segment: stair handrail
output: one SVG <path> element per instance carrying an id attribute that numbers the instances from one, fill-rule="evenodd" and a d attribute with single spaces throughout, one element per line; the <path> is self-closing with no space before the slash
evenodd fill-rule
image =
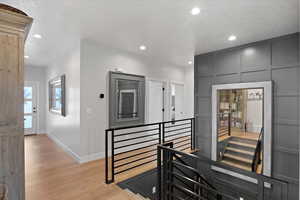
<path id="1" fill-rule="evenodd" d="M 258 188 L 258 200 L 262 200 L 264 199 L 263 192 L 265 187 L 265 183 L 272 185 L 270 186 L 279 184 L 281 187 L 282 195 L 280 196 L 284 199 L 288 199 L 288 187 L 289 183 L 285 180 L 282 180 L 277 178 L 266 176 L 262 174 L 259 174 L 255 173 L 242 169 L 230 166 L 226 164 L 220 162 L 214 161 L 208 158 L 201 155 L 196 155 L 176 150 L 166 146 L 162 145 L 158 145 L 158 181 L 160 181 L 161 175 L 160 171 L 162 170 L 162 166 L 161 153 L 166 151 L 175 154 L 189 158 L 199 162 L 204 163 L 212 167 L 221 168 L 225 170 L 228 170 L 234 173 L 241 174 L 244 176 L 254 179 L 256 179 Z M 158 184 L 158 196 L 160 200 L 161 191 L 160 184 Z M 223 192 L 219 192 L 220 195 L 223 195 Z"/>
<path id="2" fill-rule="evenodd" d="M 252 172 L 255 172 L 257 169 L 257 164 L 260 162 L 261 158 L 260 159 L 261 155 L 260 157 L 261 149 L 261 143 L 262 137 L 264 130 L 264 128 L 262 127 L 259 135 L 255 150 L 254 155 L 252 162 L 251 169 L 252 167 Z"/>
<path id="3" fill-rule="evenodd" d="M 172 154 L 173 157 L 180 163 L 185 166 L 185 169 L 187 169 L 192 172 L 196 175 L 198 182 L 202 188 L 204 186 L 200 184 L 204 184 L 205 188 L 209 191 L 211 190 L 217 193 L 216 195 L 216 199 L 219 200 L 223 199 L 222 198 L 222 196 L 218 193 L 217 188 L 212 185 L 212 184 L 207 181 L 205 177 L 198 172 L 194 167 L 192 167 L 177 155 L 176 154 Z M 173 149 L 173 142 L 169 142 L 162 144 L 162 146 L 167 147 Z M 179 171 L 186 177 L 191 177 L 187 174 L 182 170 L 176 166 L 174 165 L 173 167 L 177 169 Z M 178 179 L 176 179 L 180 181 L 182 180 Z"/>

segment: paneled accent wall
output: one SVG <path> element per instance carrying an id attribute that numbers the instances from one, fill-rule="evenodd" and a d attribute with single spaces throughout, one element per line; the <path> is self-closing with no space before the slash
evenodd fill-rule
<path id="1" fill-rule="evenodd" d="M 276 178 L 290 182 L 289 195 L 289 199 L 294 200 L 298 199 L 299 159 L 299 152 L 300 92 L 299 44 L 299 33 L 293 34 L 258 42 L 232 48 L 195 56 L 195 105 L 196 127 L 197 145 L 203 155 L 211 157 L 211 85 L 216 84 L 267 81 L 272 80 L 274 83 L 274 102 L 273 131 L 272 176 Z"/>

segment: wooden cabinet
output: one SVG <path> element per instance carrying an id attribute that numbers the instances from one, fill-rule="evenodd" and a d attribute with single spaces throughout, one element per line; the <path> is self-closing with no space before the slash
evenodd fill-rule
<path id="1" fill-rule="evenodd" d="M 23 78 L 24 74 L 23 70 L 24 60 L 24 43 L 29 29 L 32 22 L 32 19 L 16 9 L 0 4 L 0 185 L 6 188 L 8 200 L 25 200 L 24 161 L 24 134 L 23 125 L 24 121 L 23 110 Z"/>

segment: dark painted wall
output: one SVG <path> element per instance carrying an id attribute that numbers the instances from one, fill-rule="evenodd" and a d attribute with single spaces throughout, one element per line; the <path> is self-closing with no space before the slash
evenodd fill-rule
<path id="1" fill-rule="evenodd" d="M 299 34 L 292 34 L 290 35 L 232 48 L 195 56 L 195 101 L 196 133 L 197 145 L 202 155 L 210 158 L 211 150 L 211 85 L 218 84 L 265 81 L 273 80 L 274 84 L 274 102 L 273 137 L 272 168 L 272 176 L 290 182 L 289 195 L 289 200 L 298 200 L 299 156 L 300 96 L 299 40 Z"/>

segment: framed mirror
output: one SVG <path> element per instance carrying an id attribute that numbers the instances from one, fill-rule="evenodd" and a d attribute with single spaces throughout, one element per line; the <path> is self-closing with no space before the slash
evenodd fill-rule
<path id="1" fill-rule="evenodd" d="M 48 93 L 49 99 L 49 110 L 50 112 L 64 116 L 66 116 L 65 93 L 65 75 L 64 75 L 57 77 L 49 81 L 49 95 Z"/>
<path id="2" fill-rule="evenodd" d="M 144 123 L 145 116 L 145 77 L 143 76 L 114 72 L 110 72 L 110 102 L 109 106 L 110 112 L 110 127 L 126 126 L 131 125 L 135 125 Z"/>
<path id="3" fill-rule="evenodd" d="M 227 165 L 248 171 L 271 176 L 272 131 L 272 81 L 268 82 L 240 83 L 233 84 L 215 85 L 212 88 L 212 159 Z"/>

